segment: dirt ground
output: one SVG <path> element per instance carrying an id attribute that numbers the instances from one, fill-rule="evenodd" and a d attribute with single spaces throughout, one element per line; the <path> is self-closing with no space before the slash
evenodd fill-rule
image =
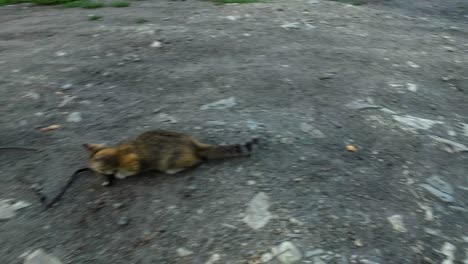
<path id="1" fill-rule="evenodd" d="M 468 264 L 468 27 L 467 4 L 457 0 L 445 5 L 440 1 L 377 1 L 361 6 L 350 6 L 330 1 L 296 0 L 237 5 L 215 5 L 210 2 L 194 0 L 180 1 L 149 0 L 133 2 L 129 8 L 75 9 L 21 5 L 0 7 L 0 72 L 1 146 L 32 146 L 40 149 L 37 153 L 20 150 L 0 150 L 0 200 L 24 201 L 31 204 L 7 219 L 0 220 L 0 263 L 23 263 L 22 254 L 41 248 L 66 263 L 192 263 L 196 264 L 231 263 L 368 263 L 431 263 Z M 153 127 L 186 132 L 211 143 L 239 143 L 258 135 L 264 141 L 252 157 L 205 164 L 199 168 L 173 176 L 149 174 L 120 181 L 113 187 L 101 187 L 102 179 L 86 173 L 72 188 L 58 207 L 44 211 L 30 186 L 39 184 L 47 194 L 54 194 L 73 172 L 87 161 L 82 143 L 115 143 Z M 43 133 L 38 129 L 55 124 L 62 125 L 58 130 Z M 88 21 L 89 14 L 102 16 L 102 20 Z M 357 152 L 345 151 L 348 144 L 357 147 Z"/>

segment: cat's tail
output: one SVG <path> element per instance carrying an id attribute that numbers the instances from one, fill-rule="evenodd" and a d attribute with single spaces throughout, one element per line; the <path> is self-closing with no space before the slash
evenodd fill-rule
<path id="1" fill-rule="evenodd" d="M 195 142 L 195 144 L 198 149 L 198 155 L 202 158 L 208 160 L 222 159 L 236 157 L 246 156 L 250 156 L 252 152 L 254 145 L 257 145 L 259 140 L 255 138 L 250 141 L 246 143 L 242 144 L 228 145 L 211 145 L 198 142 Z"/>

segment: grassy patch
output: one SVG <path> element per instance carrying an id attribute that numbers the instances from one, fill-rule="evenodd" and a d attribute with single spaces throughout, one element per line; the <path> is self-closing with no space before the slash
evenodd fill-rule
<path id="1" fill-rule="evenodd" d="M 128 7 L 130 4 L 129 2 L 123 1 L 117 1 L 110 3 L 110 6 L 113 7 L 120 8 L 124 7 Z"/>
<path id="2" fill-rule="evenodd" d="M 67 8 L 79 8 L 77 7 L 89 9 L 105 7 L 103 3 L 95 2 L 88 0 L 79 0 L 77 1 L 68 2 L 62 5 Z"/>
<path id="3" fill-rule="evenodd" d="M 211 0 L 214 2 L 222 4 L 239 3 L 251 3 L 260 2 L 260 0 Z"/>
<path id="4" fill-rule="evenodd" d="M 347 4 L 356 5 L 362 5 L 367 4 L 367 0 L 331 0 L 329 1 L 333 1 Z"/>
<path id="5" fill-rule="evenodd" d="M 89 15 L 88 18 L 89 21 L 94 21 L 102 19 L 102 16 L 96 15 Z"/>

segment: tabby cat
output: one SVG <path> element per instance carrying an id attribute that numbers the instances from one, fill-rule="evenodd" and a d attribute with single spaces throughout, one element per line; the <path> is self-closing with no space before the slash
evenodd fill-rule
<path id="1" fill-rule="evenodd" d="M 114 177 L 121 179 L 138 174 L 145 171 L 158 171 L 170 174 L 174 174 L 186 169 L 196 166 L 207 160 L 223 159 L 232 157 L 247 156 L 251 154 L 253 145 L 258 143 L 256 139 L 241 145 L 213 145 L 201 143 L 190 136 L 182 133 L 160 130 L 153 130 L 141 134 L 134 139 L 122 143 L 115 146 L 106 146 L 102 144 L 83 144 L 89 155 L 88 167 L 96 173 L 107 176 L 107 182 L 104 184 L 111 184 Z"/>

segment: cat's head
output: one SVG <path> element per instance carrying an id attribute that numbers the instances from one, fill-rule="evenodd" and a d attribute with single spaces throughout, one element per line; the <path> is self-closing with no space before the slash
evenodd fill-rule
<path id="1" fill-rule="evenodd" d="M 84 144 L 83 146 L 89 154 L 88 167 L 92 170 L 100 174 L 107 175 L 113 175 L 117 172 L 118 168 L 118 149 L 114 147 L 108 147 L 102 144 Z"/>

